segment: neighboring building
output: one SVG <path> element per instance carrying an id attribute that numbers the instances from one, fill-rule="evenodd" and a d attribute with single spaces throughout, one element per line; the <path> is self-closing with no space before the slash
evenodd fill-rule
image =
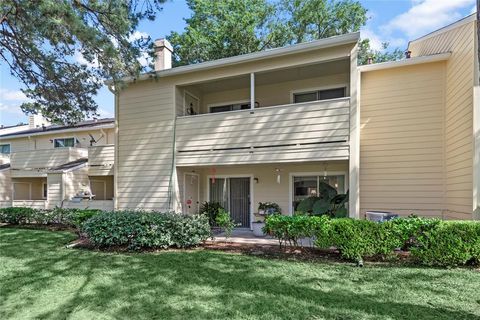
<path id="1" fill-rule="evenodd" d="M 25 130 L 0 135 L 0 149 L 1 153 L 0 174 L 0 206 L 27 206 L 39 208 L 52 208 L 56 206 L 71 207 L 82 207 L 99 208 L 109 210 L 113 209 L 113 165 L 114 143 L 114 119 L 102 119 L 81 122 L 73 126 L 45 125 L 31 125 Z M 82 192 L 94 195 L 93 200 L 87 200 L 87 196 L 74 198 Z M 36 116 L 29 116 L 31 124 L 36 121 Z"/>
<path id="2" fill-rule="evenodd" d="M 250 227 L 258 202 L 273 201 L 280 205 L 284 213 L 292 213 L 298 200 L 319 192 L 320 183 L 326 182 L 341 193 L 349 190 L 349 211 L 351 217 L 363 217 L 368 210 L 388 210 L 404 215 L 412 214 L 459 219 L 471 219 L 473 210 L 479 205 L 478 195 L 479 145 L 475 146 L 474 117 L 480 107 L 473 100 L 473 87 L 478 84 L 474 15 L 410 43 L 411 58 L 400 61 L 357 67 L 357 51 L 358 33 L 344 35 L 286 47 L 170 69 L 171 47 L 165 40 L 157 41 L 156 72 L 127 80 L 128 86 L 117 93 L 116 195 L 115 200 L 117 209 L 138 208 L 181 211 L 188 213 L 198 212 L 200 203 L 212 200 L 221 202 L 243 227 Z"/>

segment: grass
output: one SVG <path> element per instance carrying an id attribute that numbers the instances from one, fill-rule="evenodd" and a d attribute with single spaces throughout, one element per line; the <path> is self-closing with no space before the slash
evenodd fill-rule
<path id="1" fill-rule="evenodd" d="M 467 269 L 435 269 L 376 266 L 357 268 L 348 264 L 326 263 L 312 263 L 266 259 L 235 254 L 199 250 L 136 254 L 94 252 L 85 250 L 67 249 L 63 246 L 75 237 L 70 233 L 6 228 L 0 228 L 0 319 L 238 319 L 480 319 L 480 272 Z"/>

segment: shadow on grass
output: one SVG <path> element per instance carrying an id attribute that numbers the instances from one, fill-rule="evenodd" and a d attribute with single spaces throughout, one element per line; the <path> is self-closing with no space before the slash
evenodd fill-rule
<path id="1" fill-rule="evenodd" d="M 64 319 L 74 314 L 77 318 L 162 319 L 186 319 L 250 318 L 273 319 L 356 319 L 360 318 L 383 319 L 479 319 L 480 303 L 474 299 L 479 290 L 480 274 L 466 270 L 446 270 L 402 268 L 367 268 L 361 269 L 339 264 L 321 264 L 278 261 L 211 251 L 180 251 L 143 254 L 118 254 L 66 249 L 62 246 L 74 238 L 72 234 L 30 230 L 0 229 L 0 256 L 2 269 L 0 273 L 0 318 L 27 318 Z"/>

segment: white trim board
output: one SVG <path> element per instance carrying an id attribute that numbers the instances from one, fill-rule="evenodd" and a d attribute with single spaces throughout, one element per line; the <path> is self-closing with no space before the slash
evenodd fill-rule
<path id="1" fill-rule="evenodd" d="M 426 56 L 412 57 L 412 58 L 395 61 L 386 62 L 367 65 L 359 66 L 358 69 L 359 72 L 366 72 L 394 68 L 407 66 L 442 61 L 448 60 L 451 55 L 450 51 L 445 53 L 435 54 Z"/>

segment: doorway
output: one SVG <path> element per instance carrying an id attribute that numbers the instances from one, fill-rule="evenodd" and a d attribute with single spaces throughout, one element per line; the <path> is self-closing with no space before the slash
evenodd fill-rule
<path id="1" fill-rule="evenodd" d="M 183 183 L 184 190 L 184 202 L 183 204 L 184 212 L 188 214 L 195 214 L 199 213 L 199 175 L 195 173 L 184 173 L 184 185 Z"/>
<path id="2" fill-rule="evenodd" d="M 231 217 L 239 227 L 250 228 L 251 204 L 251 190 L 250 186 L 251 182 L 250 177 L 223 177 L 221 178 L 209 178 L 209 197 L 210 201 L 218 202 L 228 211 L 230 212 Z"/>

